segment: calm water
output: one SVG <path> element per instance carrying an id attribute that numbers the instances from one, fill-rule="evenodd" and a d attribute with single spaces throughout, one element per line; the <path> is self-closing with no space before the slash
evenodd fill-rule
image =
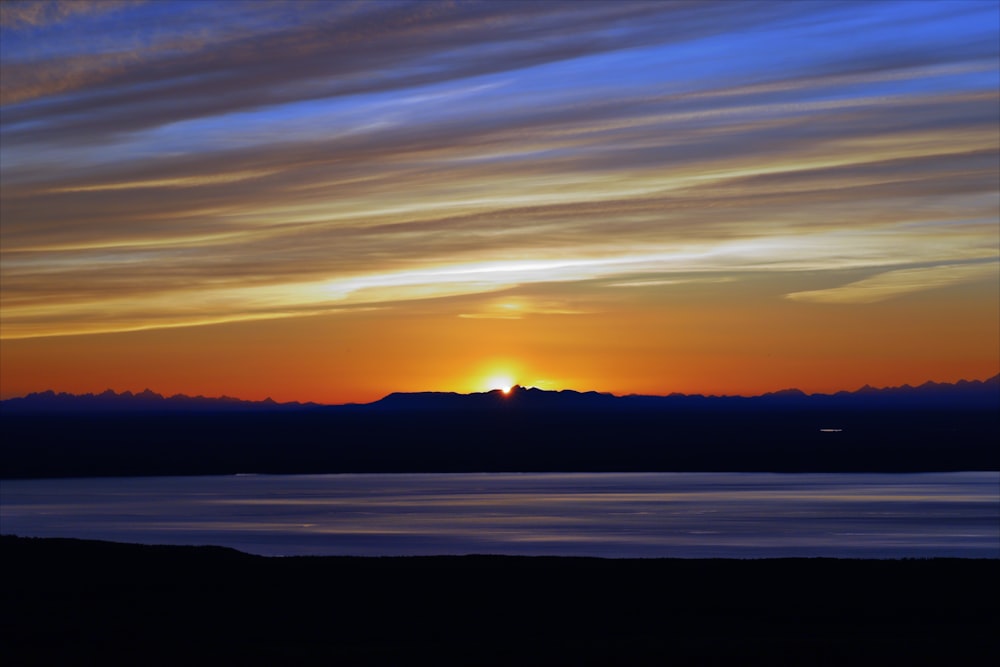
<path id="1" fill-rule="evenodd" d="M 216 544 L 264 555 L 408 555 L 485 553 L 622 557 L 741 557 L 816 556 L 889 558 L 944 556 L 1000 558 L 1000 472 L 913 474 L 620 473 L 217 476 L 0 481 L 0 524 L 2 532 L 30 536 L 63 536 L 164 544 Z"/>

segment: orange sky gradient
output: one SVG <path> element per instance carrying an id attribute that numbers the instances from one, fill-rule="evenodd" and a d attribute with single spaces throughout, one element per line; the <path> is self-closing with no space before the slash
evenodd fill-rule
<path id="1" fill-rule="evenodd" d="M 234 395 L 245 399 L 334 403 L 373 401 L 393 391 L 482 391 L 500 386 L 493 378 L 507 376 L 514 383 L 548 389 L 596 389 L 617 394 L 719 393 L 752 395 L 794 386 L 813 393 L 857 388 L 866 383 L 879 386 L 986 378 L 995 367 L 1000 313 L 982 304 L 1000 302 L 996 281 L 984 279 L 972 295 L 968 286 L 912 295 L 884 303 L 841 306 L 783 301 L 772 289 L 750 294 L 738 283 L 721 281 L 664 295 L 660 288 L 634 288 L 630 299 L 613 298 L 576 315 L 534 314 L 512 319 L 457 317 L 467 299 L 442 299 L 375 310 L 217 325 L 108 334 L 3 341 L 4 386 L 7 397 L 52 387 L 75 393 L 151 389 L 166 394 Z"/>

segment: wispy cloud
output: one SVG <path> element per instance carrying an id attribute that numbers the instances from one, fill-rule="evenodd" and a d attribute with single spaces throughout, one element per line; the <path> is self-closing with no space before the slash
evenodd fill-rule
<path id="1" fill-rule="evenodd" d="M 995 281 L 1000 279 L 1000 263 L 987 263 L 937 266 L 889 271 L 869 278 L 833 288 L 790 293 L 785 296 L 791 300 L 827 304 L 860 304 L 874 303 L 915 292 L 919 292 L 969 282 L 991 279 Z"/>
<path id="2" fill-rule="evenodd" d="M 0 4 L 0 27 L 14 29 L 35 28 L 65 21 L 80 15 L 106 13 L 140 3 L 144 0 L 7 0 Z"/>
<path id="3" fill-rule="evenodd" d="M 584 314 L 589 311 L 565 300 L 543 299 L 536 297 L 520 295 L 507 295 L 509 296 L 495 298 L 479 304 L 478 308 L 470 312 L 461 312 L 458 317 L 474 319 L 501 319 L 514 320 L 536 315 L 575 315 Z"/>
<path id="4" fill-rule="evenodd" d="M 270 318 L 468 294 L 498 294 L 495 301 L 453 313 L 477 318 L 577 311 L 576 305 L 541 299 L 505 302 L 500 291 L 550 281 L 593 281 L 670 285 L 695 273 L 863 270 L 889 276 L 835 289 L 789 294 L 791 300 L 857 301 L 975 272 L 960 263 L 995 259 L 1000 241 L 997 197 L 1000 101 L 993 5 L 949 3 L 909 7 L 906 20 L 927 43 L 889 38 L 902 15 L 890 5 L 845 6 L 822 3 L 203 3 L 92 6 L 86 11 L 6 3 L 0 144 L 3 337 L 10 338 Z M 75 22 L 120 16 L 96 42 Z"/>

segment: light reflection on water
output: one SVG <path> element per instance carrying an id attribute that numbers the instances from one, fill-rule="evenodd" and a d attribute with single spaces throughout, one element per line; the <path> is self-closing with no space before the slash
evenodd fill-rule
<path id="1" fill-rule="evenodd" d="M 945 556 L 1000 558 L 1000 472 L 905 474 L 632 473 L 422 474 L 395 475 L 269 475 L 0 481 L 0 525 L 4 533 L 32 536 L 63 536 L 165 544 L 216 544 L 264 555 L 410 555 L 486 553 L 620 557 L 759 557 L 810 556 L 891 558 Z"/>

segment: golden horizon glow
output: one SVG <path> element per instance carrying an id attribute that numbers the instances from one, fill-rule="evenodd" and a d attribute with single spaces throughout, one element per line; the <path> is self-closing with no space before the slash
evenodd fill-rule
<path id="1" fill-rule="evenodd" d="M 483 384 L 487 391 L 499 390 L 506 395 L 509 394 L 512 388 L 516 383 L 510 374 L 502 373 L 491 375 L 487 377 Z"/>

